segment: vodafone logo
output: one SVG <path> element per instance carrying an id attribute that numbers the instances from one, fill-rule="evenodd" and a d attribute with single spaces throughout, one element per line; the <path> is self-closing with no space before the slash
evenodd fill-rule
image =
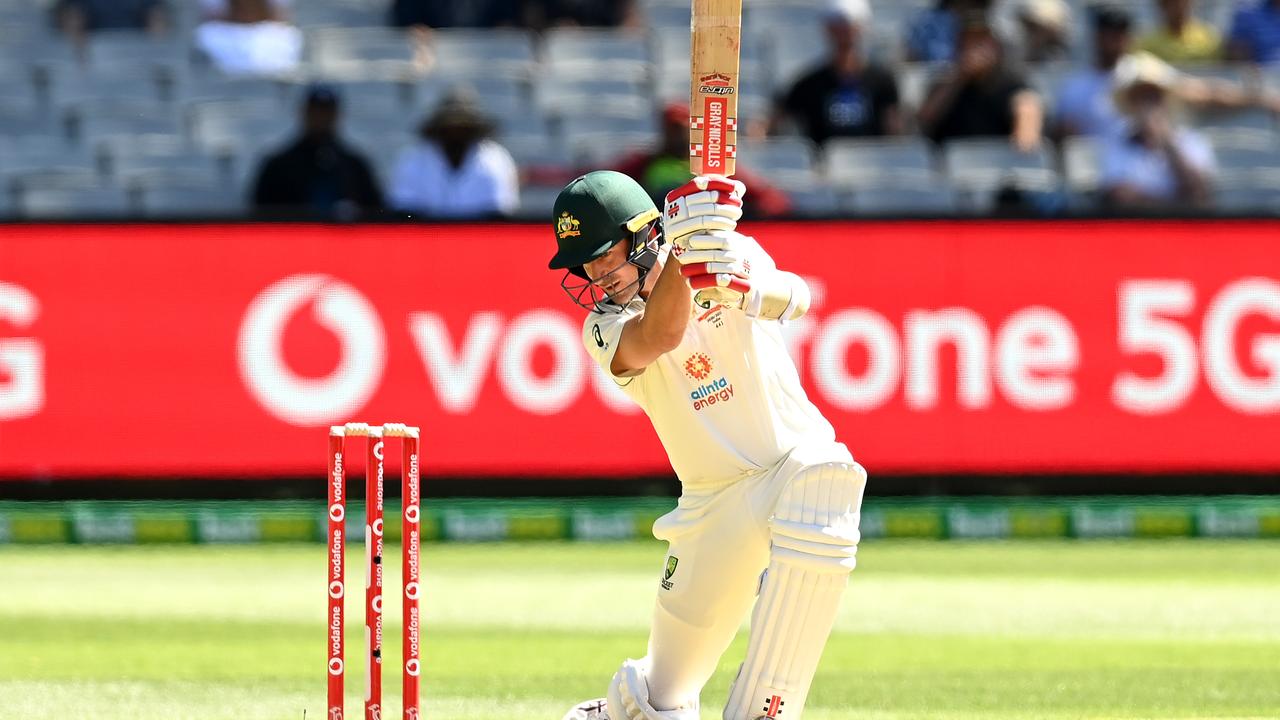
<path id="1" fill-rule="evenodd" d="M 237 351 L 240 372 L 251 394 L 267 410 L 282 421 L 299 426 L 315 426 L 342 422 L 364 406 L 378 386 L 384 369 L 386 353 L 385 333 L 376 311 L 369 301 L 351 286 L 327 275 L 307 274 L 290 276 L 269 286 L 250 303 L 240 328 Z M 285 327 L 292 317 L 308 309 L 314 321 L 337 337 L 341 345 L 341 357 L 337 366 L 327 377 L 315 378 L 298 376 L 284 360 L 282 340 Z"/>
<path id="2" fill-rule="evenodd" d="M 344 661 L 340 658 L 330 658 L 328 666 L 330 675 L 342 675 L 344 668 Z"/>

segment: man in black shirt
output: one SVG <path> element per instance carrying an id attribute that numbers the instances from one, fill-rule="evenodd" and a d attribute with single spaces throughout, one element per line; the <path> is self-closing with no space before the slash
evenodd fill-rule
<path id="1" fill-rule="evenodd" d="M 931 88 L 919 112 L 920 125 L 925 135 L 938 144 L 959 137 L 1006 136 L 1019 150 L 1028 151 L 1039 145 L 1043 124 L 1043 112 L 1040 98 L 1022 76 L 1010 70 L 1004 61 L 1002 47 L 982 15 L 973 15 L 966 19 L 958 40 L 957 60 Z"/>
<path id="2" fill-rule="evenodd" d="M 281 216 L 349 220 L 380 210 L 383 206 L 382 193 L 366 159 L 344 142 L 337 133 L 339 99 L 329 86 L 315 85 L 308 90 L 302 112 L 303 134 L 281 151 L 267 159 L 260 170 L 253 196 L 253 204 L 261 214 Z"/>
<path id="3" fill-rule="evenodd" d="M 902 131 L 897 82 L 890 71 L 864 59 L 861 50 L 861 35 L 870 19 L 870 10 L 866 0 L 841 0 L 833 3 L 827 15 L 826 26 L 831 52 L 831 59 L 800 78 L 779 101 L 774 124 L 776 130 L 786 119 L 794 122 L 802 133 L 820 145 L 832 137 L 876 136 L 897 134 Z"/>

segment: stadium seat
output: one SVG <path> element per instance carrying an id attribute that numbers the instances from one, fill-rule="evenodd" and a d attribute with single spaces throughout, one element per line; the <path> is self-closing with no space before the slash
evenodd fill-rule
<path id="1" fill-rule="evenodd" d="M 191 186 L 172 185 L 148 187 L 140 192 L 141 212 L 148 218 L 236 218 L 244 215 L 247 209 L 244 195 L 237 189 L 224 185 L 204 186 Z"/>
<path id="2" fill-rule="evenodd" d="M 322 82 L 331 87 L 338 94 L 344 112 L 385 112 L 401 114 L 413 105 L 415 98 L 415 85 L 407 80 L 361 80 L 317 78 L 313 82 Z M 284 85 L 285 106 L 290 109 L 300 107 L 313 81 L 305 80 Z"/>
<path id="3" fill-rule="evenodd" d="M 517 217 L 527 220 L 543 220 L 551 215 L 551 210 L 561 189 L 559 186 L 532 185 L 520 188 L 520 207 L 517 213 Z"/>
<path id="4" fill-rule="evenodd" d="M 1218 211 L 1229 214 L 1263 215 L 1273 217 L 1280 216 L 1280 178 L 1274 178 L 1269 185 L 1255 177 L 1246 184 L 1218 187 L 1215 192 L 1214 206 Z"/>
<path id="5" fill-rule="evenodd" d="M 116 137 L 104 140 L 97 145 L 97 152 L 107 173 L 117 180 L 117 184 L 126 185 L 143 175 L 142 184 L 148 184 L 155 178 L 167 175 L 177 177 L 185 173 L 211 178 L 210 183 L 230 183 L 232 179 L 232 162 L 229 156 L 207 154 L 191 150 L 182 138 L 158 136 Z"/>
<path id="6" fill-rule="evenodd" d="M 428 71 L 461 77 L 485 77 L 504 76 L 529 77 L 533 72 L 536 60 L 532 33 L 524 30 L 508 29 L 487 30 L 445 29 L 433 31 L 427 47 Z"/>
<path id="7" fill-rule="evenodd" d="M 101 98 L 81 101 L 67 107 L 64 118 L 69 136 L 81 142 L 92 142 L 97 138 L 108 135 L 129 134 L 146 134 L 179 135 L 182 130 L 179 113 L 175 105 L 153 101 L 138 101 Z"/>
<path id="8" fill-rule="evenodd" d="M 784 188 L 805 188 L 814 185 L 817 180 L 814 162 L 816 148 L 808 139 L 797 137 L 778 137 L 757 141 L 743 140 L 739 145 L 737 157 L 740 167 L 765 177 L 772 183 Z"/>
<path id="9" fill-rule="evenodd" d="M 569 113 L 597 106 L 602 103 L 621 102 L 638 105 L 652 105 L 647 85 L 637 81 L 615 78 L 593 78 L 578 76 L 562 77 L 553 75 L 543 79 L 538 85 L 536 90 L 538 107 L 551 114 Z M 613 100 L 613 98 L 626 98 L 621 100 Z"/>
<path id="10" fill-rule="evenodd" d="M 945 64 L 935 63 L 904 63 L 897 74 L 900 101 L 906 113 L 913 115 L 923 103 L 934 80 L 940 72 L 945 71 Z M 914 126 L 914 117 L 911 122 Z"/>
<path id="11" fill-rule="evenodd" d="M 322 72 L 342 72 L 374 63 L 386 69 L 399 69 L 405 73 L 412 73 L 425 59 L 416 36 L 405 30 L 388 27 L 365 27 L 361 28 L 319 28 L 306 31 L 306 54 L 311 66 Z"/>
<path id="12" fill-rule="evenodd" d="M 186 38 L 175 34 L 164 38 L 157 38 L 140 31 L 117 30 L 94 32 L 88 36 L 87 51 L 87 60 L 92 66 L 103 67 L 116 66 L 121 64 L 134 65 L 179 65 L 189 63 L 192 57 L 191 47 Z"/>
<path id="13" fill-rule="evenodd" d="M 843 188 L 869 187 L 903 178 L 931 181 L 935 175 L 934 164 L 930 145 L 920 138 L 869 139 L 841 138 L 828 141 L 826 151 L 827 176 L 834 185 Z"/>
<path id="14" fill-rule="evenodd" d="M 246 145 L 262 146 L 267 143 L 278 142 L 295 131 L 296 120 L 289 116 L 282 116 L 275 104 L 255 102 L 220 101 L 216 102 L 195 103 L 187 109 L 189 136 L 196 147 L 205 151 L 220 152 L 233 151 Z"/>
<path id="15" fill-rule="evenodd" d="M 1280 138 L 1268 132 L 1247 128 L 1226 128 L 1208 133 L 1213 146 L 1216 161 L 1220 170 L 1225 173 L 1239 171 L 1272 170 L 1280 172 Z"/>
<path id="16" fill-rule="evenodd" d="M 566 135 L 564 143 L 568 149 L 568 157 L 576 167 L 599 167 L 609 165 L 620 158 L 638 151 L 644 151 L 656 148 L 660 140 L 656 132 L 636 131 L 619 131 L 609 130 L 576 132 Z"/>
<path id="17" fill-rule="evenodd" d="M 1062 149 L 1062 170 L 1067 187 L 1072 192 L 1091 192 L 1097 189 L 1100 170 L 1099 145 L 1096 138 L 1088 136 L 1075 136 L 1065 139 Z"/>
<path id="18" fill-rule="evenodd" d="M 1002 137 L 954 139 L 943 148 L 944 167 L 952 184 L 959 189 L 981 192 L 1012 182 L 1024 189 L 1052 189 L 1058 180 L 1050 160 L 1050 151 L 1046 141 L 1037 151 L 1023 153 L 1014 149 L 1007 138 Z"/>
<path id="19" fill-rule="evenodd" d="M 612 30 L 554 29 L 545 33 L 544 54 L 547 71 L 563 76 L 572 74 L 591 75 L 601 78 L 643 78 L 648 74 L 650 57 L 647 44 L 644 39 L 631 34 Z"/>
<path id="20" fill-rule="evenodd" d="M 28 187 L 18 192 L 16 203 L 17 211 L 22 217 L 30 219 L 110 218 L 123 217 L 136 214 L 138 208 L 135 194 L 122 188 L 106 187 L 59 188 L 54 187 Z"/>
<path id="21" fill-rule="evenodd" d="M 182 79 L 175 89 L 175 100 L 182 104 L 190 104 L 214 101 L 239 101 L 244 102 L 271 103 L 283 108 L 285 99 L 291 87 L 288 83 L 265 78 L 229 77 L 210 72 L 211 73 L 195 73 Z"/>
<path id="22" fill-rule="evenodd" d="M 899 185 L 861 188 L 852 191 L 842 208 L 857 215 L 954 215 L 958 209 L 955 193 L 946 185 L 941 183 L 916 185 Z"/>
<path id="23" fill-rule="evenodd" d="M 786 88 L 796 81 L 800 75 L 823 61 L 829 53 L 822 26 L 812 26 L 784 25 L 772 29 L 757 38 L 761 43 L 771 48 L 772 55 L 771 70 L 771 82 L 774 87 Z"/>
<path id="24" fill-rule="evenodd" d="M 292 3 L 290 19 L 299 26 L 304 28 L 328 26 L 337 27 L 360 27 L 375 26 L 386 21 L 387 17 L 386 3 L 372 2 L 365 0 L 306 0 L 302 2 Z"/>
<path id="25" fill-rule="evenodd" d="M 64 129 L 55 117 L 46 109 L 34 103 L 5 102 L 0 104 L 0 136 L 41 135 L 64 135 Z"/>
<path id="26" fill-rule="evenodd" d="M 124 100 L 160 102 L 168 99 L 165 94 L 169 88 L 170 82 L 168 72 L 161 66 L 146 62 L 86 67 L 73 63 L 46 64 L 42 72 L 48 84 L 49 98 L 54 105 L 63 106 L 90 100 Z"/>
<path id="27" fill-rule="evenodd" d="M 426 76 L 416 87 L 414 117 L 420 120 L 433 112 L 442 98 L 452 90 L 469 89 L 476 93 L 484 110 L 500 123 L 509 117 L 529 114 L 533 112 L 532 92 L 527 81 L 512 77 L 466 78 L 434 74 Z"/>
<path id="28" fill-rule="evenodd" d="M 683 30 L 687 35 L 691 21 L 691 6 L 687 1 L 680 3 L 650 3 L 644 10 L 646 24 L 653 29 L 677 28 Z"/>

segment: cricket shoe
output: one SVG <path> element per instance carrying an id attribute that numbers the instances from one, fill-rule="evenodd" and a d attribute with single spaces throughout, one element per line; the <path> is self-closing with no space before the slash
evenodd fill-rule
<path id="1" fill-rule="evenodd" d="M 608 712 L 605 698 L 601 698 L 593 700 L 585 701 L 572 708 L 561 720 L 610 720 Z"/>

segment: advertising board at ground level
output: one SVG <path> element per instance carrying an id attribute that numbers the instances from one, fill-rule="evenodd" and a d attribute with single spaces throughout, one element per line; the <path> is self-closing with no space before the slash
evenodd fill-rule
<path id="1" fill-rule="evenodd" d="M 629 475 L 669 473 L 666 458 L 646 420 L 593 365 L 581 346 L 583 312 L 571 305 L 546 265 L 554 241 L 549 228 L 531 225 L 348 226 L 248 225 L 19 225 L 0 228 L 0 478 L 112 475 L 261 477 L 323 473 L 323 426 L 352 420 L 404 422 L 423 427 L 427 473 L 453 475 Z M 859 459 L 874 472 L 1251 471 L 1280 469 L 1280 270 L 1277 221 L 974 222 L 744 224 L 784 268 L 806 276 L 815 292 L 814 310 L 785 329 L 806 389 Z M 734 412 L 731 400 L 711 411 Z"/>

